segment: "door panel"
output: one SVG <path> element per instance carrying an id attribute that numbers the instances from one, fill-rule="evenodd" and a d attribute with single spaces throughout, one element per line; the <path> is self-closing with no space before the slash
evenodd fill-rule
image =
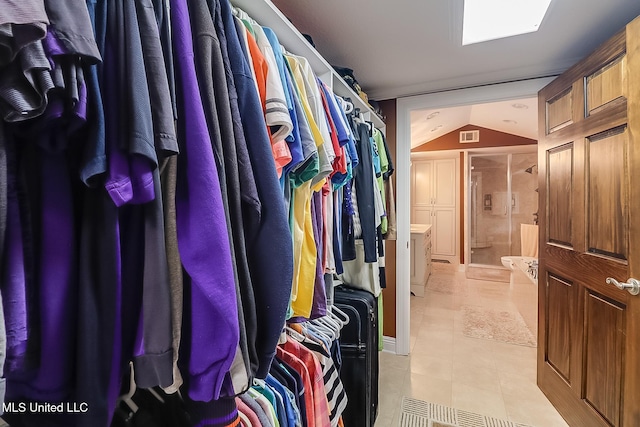
<path id="1" fill-rule="evenodd" d="M 621 159 L 626 159 L 627 145 L 627 134 L 625 128 L 619 128 L 588 138 L 589 159 L 588 182 L 588 227 L 587 246 L 589 251 L 606 255 L 625 260 L 627 256 L 627 236 L 628 230 L 626 196 L 628 192 L 625 181 L 625 175 L 629 173 L 625 169 L 625 162 Z"/>
<path id="2" fill-rule="evenodd" d="M 550 150 L 548 156 L 549 186 L 548 211 L 555 214 L 547 216 L 549 220 L 548 238 L 550 242 L 554 242 L 572 247 L 572 200 L 573 190 L 572 185 L 573 179 L 573 144 L 571 143 L 560 147 Z"/>
<path id="3" fill-rule="evenodd" d="M 571 383 L 572 379 L 571 372 L 571 360 L 570 353 L 572 336 L 576 334 L 575 328 L 572 325 L 571 318 L 572 308 L 575 307 L 575 293 L 570 282 L 561 279 L 551 275 L 548 279 L 548 303 L 549 309 L 547 342 L 546 340 L 547 351 L 546 360 L 567 383 Z"/>
<path id="4" fill-rule="evenodd" d="M 415 206 L 430 206 L 433 202 L 433 195 L 432 191 L 433 181 L 432 173 L 433 163 L 431 162 L 415 162 L 411 165 L 414 169 L 414 178 L 413 187 L 414 191 L 413 198 Z"/>
<path id="5" fill-rule="evenodd" d="M 587 107 L 588 115 L 597 112 L 599 108 L 616 99 L 623 97 L 623 80 L 624 70 L 626 65 L 624 55 L 615 59 L 598 70 L 586 78 L 586 85 L 587 87 L 586 96 Z"/>
<path id="6" fill-rule="evenodd" d="M 538 379 L 540 388 L 572 427 L 640 427 L 640 298 L 605 282 L 608 276 L 625 283 L 630 277 L 640 278 L 640 188 L 636 183 L 640 162 L 640 73 L 640 18 L 636 18 L 624 30 L 539 92 L 539 179 L 541 216 L 540 221 Z"/>
<path id="7" fill-rule="evenodd" d="M 433 253 L 440 255 L 454 256 L 456 248 L 456 230 L 455 209 L 439 208 L 435 208 L 434 212 L 435 220 L 434 222 L 435 226 L 434 235 L 436 236 L 433 248 Z"/>
<path id="8" fill-rule="evenodd" d="M 438 206 L 455 206 L 456 202 L 456 159 L 444 159 L 434 161 L 435 175 L 435 181 L 436 185 L 434 189 L 434 204 Z"/>
<path id="9" fill-rule="evenodd" d="M 623 346 L 623 330 L 624 308 L 615 303 L 592 292 L 587 292 L 586 316 L 586 333 L 587 341 L 585 347 L 586 358 L 585 399 L 588 404 L 614 426 L 620 425 L 620 404 L 622 396 L 621 381 Z"/>
<path id="10" fill-rule="evenodd" d="M 572 88 L 570 87 L 564 91 L 557 95 L 552 99 L 547 102 L 547 129 L 549 133 L 553 132 L 571 124 L 572 118 Z"/>

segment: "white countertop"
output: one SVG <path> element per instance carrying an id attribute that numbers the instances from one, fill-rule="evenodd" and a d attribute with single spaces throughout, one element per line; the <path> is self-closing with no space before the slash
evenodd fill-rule
<path id="1" fill-rule="evenodd" d="M 430 228 L 433 226 L 429 224 L 411 224 L 410 232 L 413 233 L 423 234 L 430 230 Z"/>

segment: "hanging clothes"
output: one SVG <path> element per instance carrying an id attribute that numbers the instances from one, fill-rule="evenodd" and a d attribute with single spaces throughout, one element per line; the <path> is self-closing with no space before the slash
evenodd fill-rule
<path id="1" fill-rule="evenodd" d="M 220 3 L 221 16 L 227 36 L 227 45 L 231 67 L 238 96 L 238 103 L 260 200 L 263 201 L 260 221 L 247 237 L 248 253 L 256 300 L 261 302 L 257 307 L 257 315 L 260 320 L 257 326 L 257 348 L 259 363 L 256 374 L 257 378 L 265 378 L 268 371 L 284 320 L 290 296 L 293 271 L 293 258 L 290 233 L 284 207 L 284 201 L 280 195 L 279 184 L 274 164 L 263 160 L 269 158 L 270 144 L 265 126 L 251 125 L 263 121 L 259 99 L 253 88 L 250 72 L 236 33 L 233 32 L 234 23 L 230 5 L 227 0 Z M 267 258 L 264 254 L 277 254 Z"/>
<path id="2" fill-rule="evenodd" d="M 386 169 L 382 134 L 355 125 L 346 115 L 343 101 L 315 75 L 308 59 L 285 51 L 274 32 L 232 7 L 228 0 L 166 0 L 41 2 L 28 0 L 0 14 L 0 29 L 5 36 L 0 54 L 0 115 L 0 309 L 0 364 L 6 377 L 6 399 L 48 402 L 86 402 L 91 411 L 76 414 L 8 413 L 12 425 L 49 426 L 165 425 L 169 419 L 192 425 L 338 425 L 347 399 L 339 381 L 334 331 L 277 346 L 286 320 L 318 328 L 330 319 L 334 274 L 344 272 L 343 259 L 357 258 L 356 247 L 362 246 L 362 258 L 380 243 L 379 228 L 372 240 L 370 230 L 381 225 L 386 201 L 383 186 L 392 163 Z M 122 384 L 132 363 L 136 387 L 154 390 L 149 401 Z M 377 263 L 368 261 L 360 273 L 369 274 Z M 138 409 L 128 405 L 131 391 Z M 174 415 L 156 416 L 166 410 Z"/>
<path id="3" fill-rule="evenodd" d="M 200 401 L 209 401 L 220 396 L 225 373 L 231 366 L 239 341 L 239 330 L 234 278 L 227 226 L 217 219 L 225 217 L 217 174 L 196 77 L 194 63 L 190 60 L 193 56 L 191 29 L 186 2 L 182 0 L 171 0 L 174 51 L 178 54 L 177 78 L 178 106 L 185 113 L 178 119 L 178 131 L 181 153 L 179 164 L 176 203 L 178 242 L 182 263 L 190 279 L 190 295 L 185 295 L 186 313 L 190 313 L 190 317 L 184 319 L 191 336 L 183 335 L 185 363 L 189 377 L 188 385 L 190 398 Z M 214 330 L 210 328 L 210 324 L 225 325 Z"/>
<path id="4" fill-rule="evenodd" d="M 218 173 L 226 221 L 227 231 L 232 249 L 232 262 L 236 287 L 236 295 L 240 336 L 239 345 L 230 370 L 234 391 L 240 392 L 246 389 L 252 376 L 251 364 L 257 366 L 257 357 L 254 346 L 249 347 L 247 331 L 255 331 L 254 317 L 246 314 L 242 301 L 246 303 L 246 309 L 251 312 L 255 310 L 252 304 L 253 293 L 246 252 L 246 247 L 243 232 L 244 227 L 241 208 L 241 196 L 239 190 L 239 172 L 236 147 L 233 143 L 233 130 L 230 123 L 220 124 L 220 117 L 229 118 L 231 114 L 228 104 L 228 92 L 224 78 L 217 88 L 211 71 L 215 67 L 224 74 L 222 55 L 212 19 L 204 0 L 199 0 L 188 3 L 193 30 L 198 36 L 194 38 L 194 45 L 197 51 L 196 60 L 196 70 L 212 147 Z M 225 100 L 220 103 L 220 96 Z"/>

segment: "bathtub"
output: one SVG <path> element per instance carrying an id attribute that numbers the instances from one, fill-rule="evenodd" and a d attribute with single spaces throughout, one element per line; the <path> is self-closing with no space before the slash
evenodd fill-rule
<path id="1" fill-rule="evenodd" d="M 538 267 L 538 259 L 533 257 L 517 256 L 504 256 L 501 259 L 503 265 L 511 270 L 510 277 L 510 291 L 512 295 L 512 300 L 516 306 L 527 326 L 537 339 L 538 290 Z"/>
<path id="2" fill-rule="evenodd" d="M 503 256 L 501 259 L 502 264 L 506 267 L 511 270 L 511 283 L 513 284 L 518 275 L 513 273 L 522 272 L 533 284 L 537 286 L 537 273 L 538 259 L 533 257 L 521 256 Z"/>

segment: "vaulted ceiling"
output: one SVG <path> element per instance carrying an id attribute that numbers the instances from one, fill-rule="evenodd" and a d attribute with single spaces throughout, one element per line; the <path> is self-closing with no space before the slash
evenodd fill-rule
<path id="1" fill-rule="evenodd" d="M 471 124 L 532 139 L 538 139 L 537 104 L 537 98 L 530 98 L 514 101 L 506 101 L 484 104 L 461 106 L 441 109 L 415 110 L 411 112 L 411 148 L 415 147 L 433 140 L 465 125 Z"/>

